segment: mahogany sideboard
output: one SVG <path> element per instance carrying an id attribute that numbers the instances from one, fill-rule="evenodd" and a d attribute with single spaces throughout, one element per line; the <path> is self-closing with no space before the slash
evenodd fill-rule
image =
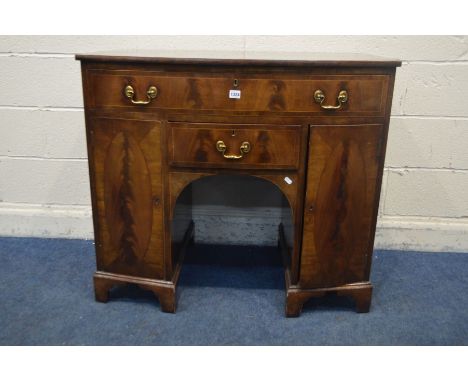
<path id="1" fill-rule="evenodd" d="M 354 298 L 357 312 L 369 312 L 372 289 L 369 279 L 396 67 L 401 65 L 400 61 L 357 55 L 344 56 L 312 54 L 297 56 L 262 53 L 234 53 L 228 58 L 207 58 L 202 53 L 183 56 L 135 52 L 131 54 L 122 53 L 82 54 L 75 56 L 81 62 L 97 268 L 94 279 L 96 301 L 107 302 L 109 289 L 118 284 L 132 283 L 153 291 L 165 312 L 176 312 L 176 288 L 187 244 L 192 241 L 194 224 L 190 216 L 177 214 L 177 202 L 183 191 L 199 178 L 221 174 L 253 176 L 271 182 L 282 192 L 291 210 L 291 220 L 278 226 L 278 244 L 284 260 L 286 285 L 286 316 L 299 316 L 305 300 L 332 292 Z M 185 199 L 190 199 L 190 193 L 183 193 Z M 287 234 L 285 224 L 291 227 Z"/>

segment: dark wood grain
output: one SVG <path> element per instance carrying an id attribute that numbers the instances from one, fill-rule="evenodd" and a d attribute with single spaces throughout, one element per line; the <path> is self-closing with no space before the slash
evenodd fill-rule
<path id="1" fill-rule="evenodd" d="M 372 288 L 369 278 L 396 68 L 400 61 L 358 56 L 347 57 L 314 55 L 300 59 L 285 55 L 282 59 L 268 60 L 266 55 L 224 58 L 96 54 L 76 56 L 82 61 L 82 69 L 92 206 L 96 245 L 97 271 L 94 277 L 96 300 L 107 302 L 109 289 L 116 285 L 133 283 L 153 291 L 160 300 L 162 311 L 174 312 L 176 307 L 176 288 L 186 248 L 193 239 L 194 229 L 190 211 L 190 185 L 202 177 L 222 175 L 247 175 L 264 179 L 283 193 L 285 204 L 291 211 L 282 218 L 279 233 L 279 245 L 285 260 L 286 296 L 286 316 L 297 316 L 308 299 L 332 292 L 354 298 L 357 312 L 366 312 L 370 307 Z M 312 99 L 317 88 L 326 94 L 325 104 L 335 104 L 340 89 L 348 92 L 349 100 L 338 110 L 325 110 Z M 126 85 L 134 86 L 136 100 L 145 100 L 148 86 L 158 86 L 158 96 L 147 105 L 133 105 L 123 92 Z M 227 145 L 226 154 L 238 154 L 241 143 L 247 140 L 251 145 L 251 152 L 236 160 L 224 158 L 215 145 L 219 139 Z M 234 88 L 241 91 L 241 99 L 230 99 L 227 92 Z"/>
<path id="2" fill-rule="evenodd" d="M 218 167 L 288 169 L 297 169 L 299 165 L 301 142 L 301 126 L 296 126 L 232 124 L 214 124 L 168 123 L 169 143 L 169 162 L 172 166 L 189 167 L 209 167 L 214 168 Z M 240 148 L 243 142 L 250 142 L 250 151 L 238 159 L 227 159 L 216 148 L 216 143 L 219 139 L 223 141 L 227 147 L 225 154 L 230 155 L 240 155 Z"/>
<path id="3" fill-rule="evenodd" d="M 88 77 L 89 85 L 92 89 L 90 106 L 95 108 L 104 107 L 127 107 L 134 106 L 124 94 L 125 87 L 130 84 L 135 90 L 136 100 L 146 100 L 146 91 L 151 86 L 156 86 L 159 94 L 149 105 L 135 107 L 143 109 L 161 108 L 165 109 L 254 111 L 326 113 L 314 99 L 315 90 L 322 90 L 326 97 L 325 104 L 335 105 L 339 90 L 346 90 L 350 96 L 350 101 L 342 106 L 341 114 L 382 115 L 385 111 L 385 97 L 389 83 L 388 75 L 319 75 L 269 74 L 266 79 L 262 74 L 217 73 L 219 74 L 208 73 L 195 76 L 191 73 L 163 73 L 147 70 L 100 70 L 89 70 Z M 231 89 L 242 91 L 240 99 L 228 98 Z M 239 82 L 234 87 L 234 80 Z"/>
<path id="4" fill-rule="evenodd" d="M 365 280 L 367 258 L 373 254 L 367 252 L 372 219 L 375 206 L 375 197 L 379 148 L 382 137 L 382 125 L 343 125 L 341 126 L 312 126 L 310 135 L 307 189 L 304 216 L 304 231 L 302 247 L 300 285 L 307 288 L 337 286 Z"/>
<path id="5" fill-rule="evenodd" d="M 92 142 L 89 153 L 93 161 L 93 170 L 95 178 L 95 196 L 97 201 L 94 213 L 98 216 L 96 241 L 98 252 L 97 262 L 99 270 L 137 276 L 159 278 L 163 276 L 162 246 L 163 216 L 161 203 L 162 193 L 160 144 L 160 123 L 156 121 L 144 121 L 120 119 L 92 118 L 88 125 Z"/>
<path id="6" fill-rule="evenodd" d="M 104 303 L 108 301 L 109 292 L 112 287 L 125 285 L 128 284 L 134 284 L 139 286 L 144 289 L 152 291 L 159 300 L 160 304 L 161 310 L 168 313 L 175 313 L 176 307 L 176 292 L 174 283 L 170 283 L 148 278 L 139 277 L 96 271 L 93 278 L 94 282 L 96 301 Z"/>
<path id="7" fill-rule="evenodd" d="M 232 51 L 199 51 L 193 50 L 189 52 L 183 51 L 162 51 L 139 50 L 135 51 L 122 51 L 100 52 L 76 55 L 76 59 L 89 62 L 120 63 L 133 63 L 208 66 L 222 65 L 226 66 L 283 67 L 287 66 L 296 67 L 381 67 L 396 67 L 401 65 L 401 61 L 367 54 L 338 53 L 304 52 Z"/>

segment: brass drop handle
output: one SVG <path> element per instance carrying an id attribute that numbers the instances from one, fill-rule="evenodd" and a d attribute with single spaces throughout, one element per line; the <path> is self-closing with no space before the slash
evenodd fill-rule
<path id="1" fill-rule="evenodd" d="M 321 108 L 324 109 L 329 110 L 333 110 L 340 109 L 344 103 L 348 102 L 348 94 L 346 90 L 341 90 L 338 95 L 337 100 L 338 104 L 336 105 L 323 105 L 323 103 L 325 99 L 325 95 L 323 91 L 319 89 L 315 91 L 314 95 L 314 99 L 316 103 L 319 103 Z"/>
<path id="2" fill-rule="evenodd" d="M 251 147 L 250 143 L 246 141 L 241 144 L 240 149 L 240 155 L 230 154 L 225 154 L 227 147 L 223 141 L 221 140 L 220 140 L 216 142 L 216 147 L 218 151 L 222 153 L 223 157 L 227 159 L 239 159 L 243 158 L 244 154 L 248 153 L 250 151 Z"/>
<path id="3" fill-rule="evenodd" d="M 135 92 L 132 86 L 131 85 L 127 85 L 124 90 L 124 93 L 126 97 L 130 100 L 132 104 L 141 105 L 146 105 L 150 103 L 156 97 L 158 93 L 158 89 L 154 86 L 150 86 L 147 91 L 147 96 L 148 100 L 146 101 L 140 101 L 134 100 Z"/>

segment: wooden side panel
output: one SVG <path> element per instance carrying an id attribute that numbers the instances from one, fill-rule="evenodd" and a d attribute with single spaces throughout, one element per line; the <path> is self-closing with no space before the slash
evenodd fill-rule
<path id="1" fill-rule="evenodd" d="M 177 199 L 171 215 L 171 248 L 172 258 L 170 258 L 172 269 L 175 269 L 177 264 L 180 260 L 182 254 L 181 251 L 184 246 L 184 239 L 187 231 L 192 223 L 192 186 L 191 184 L 180 193 Z"/>
<path id="2" fill-rule="evenodd" d="M 96 237 L 98 270 L 109 272 L 144 277 L 163 278 L 163 214 L 162 203 L 160 122 L 156 121 L 146 121 L 119 119 L 95 118 L 90 120 L 90 157 L 95 179 L 95 186 L 93 192 L 96 203 L 98 217 Z"/>
<path id="3" fill-rule="evenodd" d="M 368 253 L 370 237 L 373 231 L 373 219 L 377 206 L 375 205 L 378 176 L 378 167 L 383 125 L 349 125 L 345 126 L 311 126 L 306 197 L 304 211 L 303 242 L 301 258 L 300 285 L 304 287 L 322 287 L 337 286 L 365 280 L 368 257 L 373 253 Z"/>

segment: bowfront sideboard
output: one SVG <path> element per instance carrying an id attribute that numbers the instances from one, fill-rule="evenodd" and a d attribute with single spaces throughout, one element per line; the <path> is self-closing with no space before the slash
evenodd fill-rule
<path id="1" fill-rule="evenodd" d="M 344 57 L 312 55 L 290 57 L 284 54 L 235 54 L 227 58 L 208 57 L 202 53 L 184 56 L 144 53 L 77 54 L 81 62 L 97 268 L 94 279 L 96 301 L 107 302 L 109 289 L 118 284 L 132 283 L 153 291 L 165 312 L 176 312 L 176 289 L 186 247 L 192 241 L 194 224 L 189 214 L 178 212 L 178 202 L 190 203 L 190 192 L 185 192 L 197 178 L 220 175 L 246 175 L 260 178 L 278 187 L 290 208 L 291 218 L 278 226 L 278 244 L 284 260 L 286 287 L 286 316 L 299 316 L 305 300 L 332 292 L 354 298 L 357 312 L 367 312 L 370 307 L 372 286 L 369 280 L 395 74 L 399 61 L 373 57 L 349 55 Z"/>

